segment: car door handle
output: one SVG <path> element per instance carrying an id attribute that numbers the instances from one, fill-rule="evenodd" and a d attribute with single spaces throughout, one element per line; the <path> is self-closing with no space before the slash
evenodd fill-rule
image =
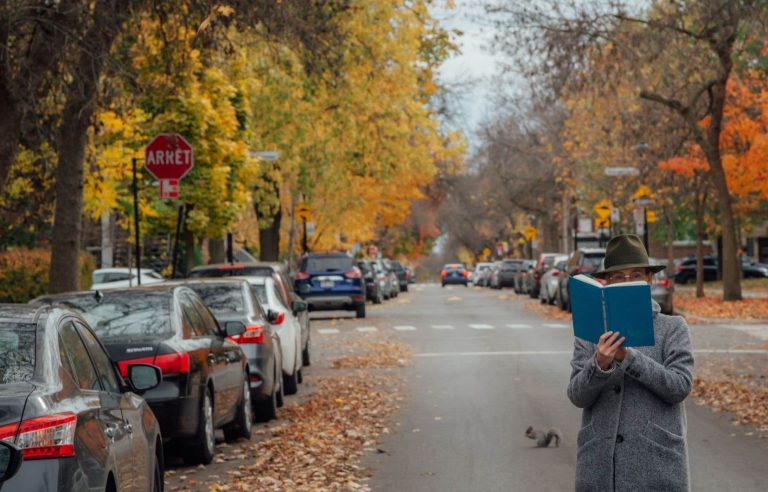
<path id="1" fill-rule="evenodd" d="M 132 424 L 128 423 L 126 423 L 124 427 L 127 433 L 131 434 L 133 432 L 133 428 Z"/>

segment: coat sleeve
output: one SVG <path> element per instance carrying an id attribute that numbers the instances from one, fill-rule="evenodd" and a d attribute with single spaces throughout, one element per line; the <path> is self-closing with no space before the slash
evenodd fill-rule
<path id="1" fill-rule="evenodd" d="M 573 357 L 571 363 L 572 371 L 567 391 L 568 397 L 574 405 L 580 408 L 585 408 L 593 404 L 616 368 L 615 362 L 607 372 L 600 369 L 595 358 L 595 345 L 575 337 Z"/>
<path id="2" fill-rule="evenodd" d="M 692 388 L 693 370 L 694 362 L 688 327 L 685 321 L 681 321 L 665 336 L 662 354 L 664 359 L 662 364 L 635 349 L 629 348 L 622 364 L 625 373 L 639 382 L 667 403 L 674 404 L 681 402 L 687 397 Z"/>

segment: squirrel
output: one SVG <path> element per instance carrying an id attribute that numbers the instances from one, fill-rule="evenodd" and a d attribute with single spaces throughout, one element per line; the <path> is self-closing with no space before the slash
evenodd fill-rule
<path id="1" fill-rule="evenodd" d="M 550 429 L 546 432 L 534 429 L 533 427 L 529 426 L 525 432 L 525 436 L 536 441 L 537 447 L 548 447 L 553 440 L 555 441 L 555 447 L 558 447 L 562 436 L 558 430 L 553 428 Z"/>

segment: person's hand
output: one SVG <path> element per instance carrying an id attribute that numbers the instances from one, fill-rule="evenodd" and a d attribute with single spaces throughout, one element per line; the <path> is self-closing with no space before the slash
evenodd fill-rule
<path id="1" fill-rule="evenodd" d="M 610 332 L 610 331 L 603 334 L 599 339 L 596 351 L 596 360 L 601 369 L 608 370 L 616 356 L 617 351 L 620 349 L 621 344 L 625 341 L 625 337 L 619 338 L 620 334 L 619 332 Z M 622 360 L 624 354 L 621 354 Z"/>
<path id="2" fill-rule="evenodd" d="M 623 361 L 625 357 L 627 352 L 627 348 L 625 347 L 619 347 L 616 352 L 614 356 L 615 360 L 620 362 Z"/>

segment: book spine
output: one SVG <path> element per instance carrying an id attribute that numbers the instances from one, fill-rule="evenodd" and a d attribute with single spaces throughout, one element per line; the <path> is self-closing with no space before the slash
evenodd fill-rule
<path id="1" fill-rule="evenodd" d="M 607 312 L 605 294 L 605 290 L 601 289 L 602 312 L 603 316 L 604 332 L 605 333 L 608 331 Z"/>

